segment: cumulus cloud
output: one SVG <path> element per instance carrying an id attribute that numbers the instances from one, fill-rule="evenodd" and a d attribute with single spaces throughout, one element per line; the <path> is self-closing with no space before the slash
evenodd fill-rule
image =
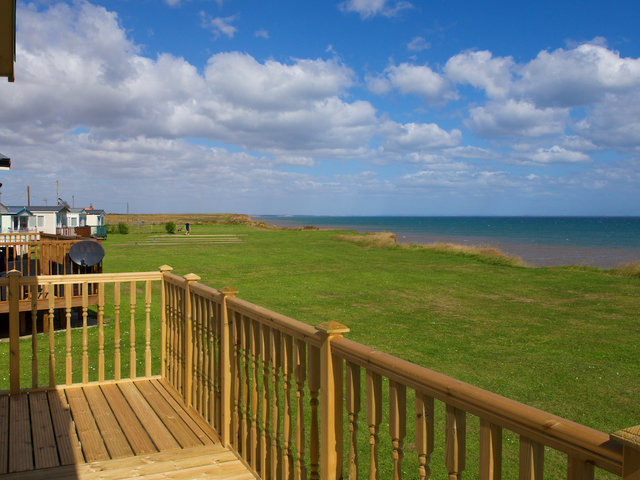
<path id="1" fill-rule="evenodd" d="M 511 83 L 511 79 L 512 75 L 511 70 L 515 64 L 511 57 L 493 57 L 490 51 L 469 51 L 454 56 L 449 59 L 446 64 L 444 70 L 448 78 L 454 82 L 459 83 L 467 83 L 477 88 L 484 89 L 490 98 L 503 98 L 507 96 Z"/>
<path id="2" fill-rule="evenodd" d="M 410 123 L 406 124 L 394 124 L 388 128 L 386 136 L 387 140 L 384 146 L 385 150 L 390 151 L 410 152 L 434 149 L 438 149 L 455 146 L 459 144 L 462 136 L 461 132 L 455 129 L 450 132 L 445 131 L 435 124 L 423 124 Z"/>
<path id="3" fill-rule="evenodd" d="M 390 17 L 397 15 L 400 12 L 412 8 L 412 4 L 408 1 L 396 0 L 398 1 L 380 0 L 346 0 L 339 4 L 339 7 L 342 11 L 352 13 L 357 13 L 364 19 L 379 15 Z"/>
<path id="4" fill-rule="evenodd" d="M 546 135 L 558 135 L 563 133 L 568 116 L 567 110 L 563 109 L 547 108 L 539 109 L 532 103 L 510 99 L 504 102 L 490 102 L 486 106 L 472 108 L 466 125 L 479 135 L 485 137 L 538 137 Z"/>
<path id="5" fill-rule="evenodd" d="M 640 59 L 621 58 L 619 53 L 595 44 L 584 44 L 570 50 L 560 49 L 550 52 L 545 50 L 539 53 L 537 57 L 522 67 L 519 72 L 520 78 L 514 87 L 517 93 L 541 106 L 566 107 L 585 106 L 603 99 L 606 93 L 624 93 L 632 90 L 636 91 L 640 86 Z"/>
<path id="6" fill-rule="evenodd" d="M 410 94 L 419 96 L 425 101 L 430 104 L 444 104 L 449 101 L 457 98 L 457 94 L 451 87 L 451 85 L 446 78 L 434 71 L 429 67 L 425 65 L 414 65 L 406 63 L 398 65 L 393 65 L 386 68 L 382 76 L 368 78 L 368 86 L 371 91 L 378 94 L 387 92 L 394 88 L 406 95 Z"/>

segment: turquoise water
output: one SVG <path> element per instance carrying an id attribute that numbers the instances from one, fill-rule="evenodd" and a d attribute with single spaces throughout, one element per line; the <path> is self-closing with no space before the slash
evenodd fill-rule
<path id="1" fill-rule="evenodd" d="M 494 245 L 510 253 L 516 254 L 537 265 L 583 264 L 606 267 L 629 261 L 640 261 L 640 217 L 381 217 L 283 216 L 253 216 L 257 220 L 261 220 L 268 224 L 285 227 L 296 227 L 311 225 L 323 228 L 334 228 L 354 230 L 361 232 L 389 231 L 395 233 L 400 241 L 408 241 L 414 243 L 430 243 L 438 241 L 447 241 L 470 245 Z"/>

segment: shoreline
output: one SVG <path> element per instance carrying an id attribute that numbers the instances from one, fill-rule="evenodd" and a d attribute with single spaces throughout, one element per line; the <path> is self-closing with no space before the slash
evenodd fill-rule
<path id="1" fill-rule="evenodd" d="M 390 232 L 396 236 L 397 243 L 424 245 L 447 243 L 469 247 L 485 247 L 496 248 L 507 255 L 520 257 L 527 265 L 534 267 L 577 266 L 593 267 L 603 269 L 612 269 L 622 265 L 640 261 L 640 248 L 596 246 L 566 245 L 557 245 L 528 243 L 506 240 L 502 238 L 477 236 L 424 234 L 420 233 Z M 321 230 L 353 230 L 363 234 L 378 232 L 360 228 L 356 225 L 304 225 L 298 224 L 293 221 L 271 221 L 261 217 L 257 223 L 261 222 L 272 228 L 300 230 L 310 227 Z"/>

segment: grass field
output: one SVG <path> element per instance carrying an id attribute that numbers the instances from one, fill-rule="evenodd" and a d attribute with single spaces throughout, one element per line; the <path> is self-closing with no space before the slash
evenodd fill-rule
<path id="1" fill-rule="evenodd" d="M 162 264 L 172 265 L 175 274 L 197 273 L 204 284 L 218 288 L 229 285 L 239 290 L 239 297 L 312 325 L 334 319 L 351 327 L 348 337 L 431 369 L 600 430 L 611 432 L 640 423 L 640 412 L 637 407 L 640 331 L 637 314 L 640 309 L 640 281 L 635 270 L 624 272 L 581 267 L 527 268 L 495 251 L 462 250 L 443 245 L 433 248 L 398 246 L 388 236 L 364 236 L 350 232 L 314 230 L 276 230 L 217 219 L 215 224 L 191 219 L 192 235 L 164 236 L 159 220 L 148 233 L 110 234 L 105 244 L 104 272 L 156 270 Z M 515 455 L 506 455 L 505 470 L 517 459 L 517 438 L 505 431 L 505 447 L 515 447 Z M 561 458 L 551 455 L 549 478 L 562 478 Z M 106 309 L 105 337 L 110 338 L 112 311 Z M 469 446 L 468 464 L 477 460 L 477 445 Z M 0 366 L 4 369 L 8 361 L 7 351 L 0 352 Z M 64 352 L 63 333 L 56 334 L 59 351 Z M 29 346 L 25 342 L 22 361 L 28 366 Z M 90 351 L 95 348 L 96 331 L 90 333 Z M 442 451 L 434 453 L 434 463 L 441 464 Z M 408 434 L 406 450 L 410 457 L 412 439 Z M 126 324 L 123 328 L 123 346 L 128 343 Z M 470 418 L 470 433 L 478 428 Z M 219 241 L 235 237 L 235 242 Z"/>
<path id="2" fill-rule="evenodd" d="M 229 285 L 238 289 L 242 298 L 313 325 L 329 320 L 338 320 L 351 328 L 350 338 L 459 379 L 607 432 L 639 423 L 636 396 L 640 363 L 636 352 L 639 343 L 640 279 L 623 277 L 615 272 L 582 267 L 532 268 L 495 264 L 492 260 L 460 253 L 393 246 L 373 248 L 339 238 L 336 231 L 272 230 L 240 225 L 194 225 L 192 237 L 180 245 L 133 245 L 148 238 L 144 235 L 110 235 L 105 244 L 104 271 L 149 270 L 166 263 L 172 266 L 176 274 L 197 273 L 203 283 L 218 288 Z M 244 234 L 244 244 L 191 244 L 198 234 Z"/>

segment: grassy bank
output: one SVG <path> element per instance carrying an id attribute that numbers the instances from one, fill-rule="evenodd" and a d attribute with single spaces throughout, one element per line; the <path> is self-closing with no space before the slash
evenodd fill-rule
<path id="1" fill-rule="evenodd" d="M 197 244 L 137 246 L 132 243 L 145 241 L 145 235 L 110 235 L 106 243 L 105 271 L 148 270 L 168 262 L 178 274 L 197 273 L 204 283 L 219 288 L 228 284 L 240 290 L 240 297 L 314 325 L 333 318 L 351 327 L 350 338 L 487 389 L 607 432 L 638 423 L 635 395 L 640 364 L 636 352 L 640 338 L 637 316 L 640 305 L 640 281 L 606 271 L 588 268 L 525 268 L 488 262 L 462 253 L 442 250 L 404 248 L 394 245 L 371 248 L 342 240 L 334 231 L 273 231 L 241 225 L 194 225 L 193 234 L 246 234 L 245 243 L 224 245 Z"/>

